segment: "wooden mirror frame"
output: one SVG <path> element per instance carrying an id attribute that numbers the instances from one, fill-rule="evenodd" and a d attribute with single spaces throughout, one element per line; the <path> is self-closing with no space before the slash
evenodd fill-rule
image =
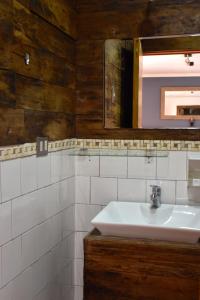
<path id="1" fill-rule="evenodd" d="M 96 138 L 117 139 L 121 139 L 154 140 L 177 140 L 196 141 L 200 140 L 200 128 L 184 129 L 160 129 L 156 128 L 154 129 L 132 128 L 122 128 L 118 129 L 106 128 L 97 128 L 90 130 L 87 135 L 87 138 Z M 154 36 L 146 38 L 136 38 L 143 41 L 143 52 L 147 54 L 155 54 L 158 52 L 178 53 L 176 52 L 185 50 L 187 53 L 191 51 L 192 52 L 194 51 L 199 52 L 200 46 L 200 34 L 183 35 L 159 36 L 156 37 Z M 93 121 L 87 118 L 86 122 L 89 126 L 88 121 L 92 126 Z M 152 43 L 152 39 L 156 40 Z M 86 137 L 84 134 L 82 137 Z M 104 116 L 104 110 L 103 113 Z M 78 136 L 81 137 L 81 135 Z"/>

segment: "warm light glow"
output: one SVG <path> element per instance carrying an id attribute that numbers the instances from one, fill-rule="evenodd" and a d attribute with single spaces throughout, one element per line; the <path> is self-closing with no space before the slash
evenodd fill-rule
<path id="1" fill-rule="evenodd" d="M 184 54 L 162 55 L 155 55 L 143 56 L 143 77 L 191 77 L 200 76 L 200 53 L 196 53 L 198 54 L 192 54 L 192 61 L 194 61 L 194 66 L 190 67 L 185 62 L 185 58 Z"/>

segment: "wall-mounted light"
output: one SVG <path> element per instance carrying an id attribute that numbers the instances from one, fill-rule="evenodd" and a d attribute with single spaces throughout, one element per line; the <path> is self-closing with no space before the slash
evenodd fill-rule
<path id="1" fill-rule="evenodd" d="M 25 65 L 29 65 L 30 63 L 30 54 L 26 52 L 24 56 L 24 59 Z"/>

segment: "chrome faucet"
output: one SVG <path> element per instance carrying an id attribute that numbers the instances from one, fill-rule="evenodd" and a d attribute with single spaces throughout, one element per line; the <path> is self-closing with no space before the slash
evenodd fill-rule
<path id="1" fill-rule="evenodd" d="M 161 187 L 156 185 L 151 185 L 152 189 L 151 200 L 152 204 L 151 208 L 154 209 L 156 209 L 160 207 L 161 203 Z"/>

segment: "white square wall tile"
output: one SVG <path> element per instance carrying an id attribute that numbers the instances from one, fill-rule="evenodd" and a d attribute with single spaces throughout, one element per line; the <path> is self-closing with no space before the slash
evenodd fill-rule
<path id="1" fill-rule="evenodd" d="M 75 157 L 76 169 L 76 175 L 81 176 L 99 176 L 99 157 L 95 156 L 77 156 Z"/>
<path id="2" fill-rule="evenodd" d="M 62 158 L 62 151 L 56 151 L 58 152 L 53 152 L 50 154 L 51 158 L 51 183 L 54 183 L 60 181 L 61 177 Z"/>
<path id="3" fill-rule="evenodd" d="M 141 202 L 145 202 L 146 198 L 146 184 L 145 180 L 131 179 L 119 179 L 118 182 L 118 200 L 121 201 L 128 201 Z"/>
<path id="4" fill-rule="evenodd" d="M 49 276 L 48 272 L 49 264 L 48 266 L 49 261 L 48 258 L 49 254 L 45 254 L 47 255 L 44 255 L 37 261 L 32 265 L 32 284 L 31 289 L 33 290 L 33 294 L 35 295 L 39 293 L 45 286 L 47 283 L 48 276 Z M 56 270 L 53 271 L 56 272 Z"/>
<path id="5" fill-rule="evenodd" d="M 71 151 L 72 150 L 63 150 L 62 153 L 61 173 L 61 177 L 62 179 L 74 176 L 75 174 L 75 161 L 74 156 L 70 155 Z"/>
<path id="6" fill-rule="evenodd" d="M 60 242 L 61 242 L 62 236 L 62 213 L 56 215 L 50 219 L 51 225 L 51 227 L 49 228 L 51 236 L 51 247 L 53 247 Z"/>
<path id="7" fill-rule="evenodd" d="M 21 234 L 38 224 L 42 221 L 42 213 L 44 216 L 44 209 L 41 208 L 41 205 L 39 205 L 38 196 L 37 192 L 33 192 L 33 193 L 28 194 L 13 200 L 12 203 L 12 236 L 15 237 Z"/>
<path id="8" fill-rule="evenodd" d="M 20 159 L 17 159 L 13 160 L 5 161 L 1 162 L 1 178 L 2 198 L 2 202 L 8 201 L 9 200 L 18 196 L 21 194 L 20 179 Z"/>
<path id="9" fill-rule="evenodd" d="M 84 203 L 89 204 L 90 200 L 90 177 L 82 176 L 76 176 L 75 195 L 76 201 L 74 202 L 79 203 Z"/>
<path id="10" fill-rule="evenodd" d="M 76 204 L 75 207 L 75 225 L 76 231 L 89 231 L 93 229 L 93 224 L 92 226 L 91 221 L 101 210 L 101 206 L 95 205 L 90 205 Z"/>
<path id="11" fill-rule="evenodd" d="M 100 176 L 103 177 L 127 177 L 127 157 L 117 157 L 103 156 L 101 157 L 100 158 Z"/>
<path id="12" fill-rule="evenodd" d="M 59 187 L 59 183 L 57 183 L 52 185 L 51 185 L 41 189 L 37 191 L 37 197 L 36 201 L 38 202 L 38 209 L 40 209 L 41 219 L 41 221 L 46 219 L 54 215 L 60 211 L 60 200 Z"/>
<path id="13" fill-rule="evenodd" d="M 37 176 L 36 161 L 36 157 L 34 156 L 29 156 L 31 157 L 26 157 L 21 159 L 21 188 L 22 194 L 24 194 L 33 191 L 37 189 Z"/>
<path id="14" fill-rule="evenodd" d="M 185 205 L 189 204 L 188 203 L 189 198 L 188 189 L 188 182 L 186 181 L 177 181 L 176 184 L 176 204 Z"/>
<path id="15" fill-rule="evenodd" d="M 1 269 L 0 273 L 0 296 L 4 295 L 5 294 L 6 296 L 6 292 L 4 289 L 4 292 L 1 292 L 2 291 L 1 288 L 3 286 L 2 277 L 2 259 L 0 259 L 0 271 Z M 2 249 L 0 246 L 0 258 L 2 258 Z M 0 299 L 8 299 L 6 298 L 0 297 Z"/>
<path id="16" fill-rule="evenodd" d="M 74 296 L 74 300 L 83 300 L 83 286 L 75 286 Z"/>
<path id="17" fill-rule="evenodd" d="M 146 198 L 147 202 L 150 202 L 151 200 L 152 189 L 151 185 L 157 185 L 161 187 L 161 203 L 170 204 L 175 204 L 175 197 L 176 185 L 175 181 L 162 181 L 155 180 L 151 181 L 147 181 L 147 194 Z"/>
<path id="18" fill-rule="evenodd" d="M 74 231 L 75 224 L 75 207 L 73 206 L 68 207 L 70 208 L 65 209 L 62 213 L 62 232 L 63 238 L 69 235 Z"/>
<path id="19" fill-rule="evenodd" d="M 157 157 L 157 178 L 160 179 L 167 179 L 169 176 L 169 157 Z"/>
<path id="20" fill-rule="evenodd" d="M 92 177 L 91 180 L 91 203 L 94 204 L 105 205 L 112 201 L 117 201 L 117 178 L 106 178 L 96 177 Z"/>
<path id="21" fill-rule="evenodd" d="M 36 261 L 38 257 L 37 253 L 38 243 L 38 227 L 35 227 L 35 228 L 31 230 L 23 235 L 22 236 L 22 268 L 24 269 L 31 265 L 34 261 Z"/>
<path id="22" fill-rule="evenodd" d="M 1 245 L 7 242 L 11 239 L 11 201 L 8 202 L 0 204 L 0 245 Z"/>
<path id="23" fill-rule="evenodd" d="M 60 195 L 60 200 L 61 210 L 65 209 L 66 208 L 75 203 L 75 177 L 72 177 L 65 179 L 59 183 Z"/>
<path id="24" fill-rule="evenodd" d="M 9 284 L 5 286 L 1 289 L 0 290 L 0 299 L 3 300 L 13 300 L 12 295 L 12 284 Z M 1 267 L 1 262 L 0 265 Z"/>
<path id="25" fill-rule="evenodd" d="M 128 160 L 128 177 L 131 178 L 138 178 L 147 179 L 145 178 L 155 179 L 156 177 L 156 159 L 157 158 L 153 157 L 150 159 L 143 157 L 129 157 Z"/>
<path id="26" fill-rule="evenodd" d="M 61 246 L 60 257 L 62 261 L 62 265 L 64 266 L 67 265 L 72 262 L 73 259 L 75 255 L 75 234 L 73 233 L 68 236 L 61 242 Z"/>
<path id="27" fill-rule="evenodd" d="M 41 188 L 51 184 L 51 156 L 48 154 L 47 156 L 39 157 L 38 156 L 36 160 L 37 168 L 37 178 L 38 188 Z"/>
<path id="28" fill-rule="evenodd" d="M 27 269 L 22 273 L 18 276 L 10 283 L 12 296 L 11 299 L 14 300 L 24 300 L 33 299 L 34 294 L 33 291 L 33 277 L 32 268 L 30 267 Z"/>
<path id="29" fill-rule="evenodd" d="M 186 180 L 187 178 L 187 156 L 185 151 L 169 151 L 169 156 L 164 158 L 157 158 L 157 179 L 180 180 Z"/>
<path id="30" fill-rule="evenodd" d="M 22 268 L 21 255 L 21 238 L 16 238 L 18 239 L 13 240 L 7 244 L 2 247 L 2 278 L 3 284 L 7 284 L 10 281 L 21 272 Z"/>
<path id="31" fill-rule="evenodd" d="M 73 285 L 82 286 L 83 286 L 83 272 L 84 264 L 83 259 L 75 259 L 74 262 L 74 272 Z"/>
<path id="32" fill-rule="evenodd" d="M 80 258 L 78 259 L 82 258 L 83 260 L 84 256 L 84 239 L 87 234 L 86 232 L 76 232 L 75 235 L 75 258 Z"/>

